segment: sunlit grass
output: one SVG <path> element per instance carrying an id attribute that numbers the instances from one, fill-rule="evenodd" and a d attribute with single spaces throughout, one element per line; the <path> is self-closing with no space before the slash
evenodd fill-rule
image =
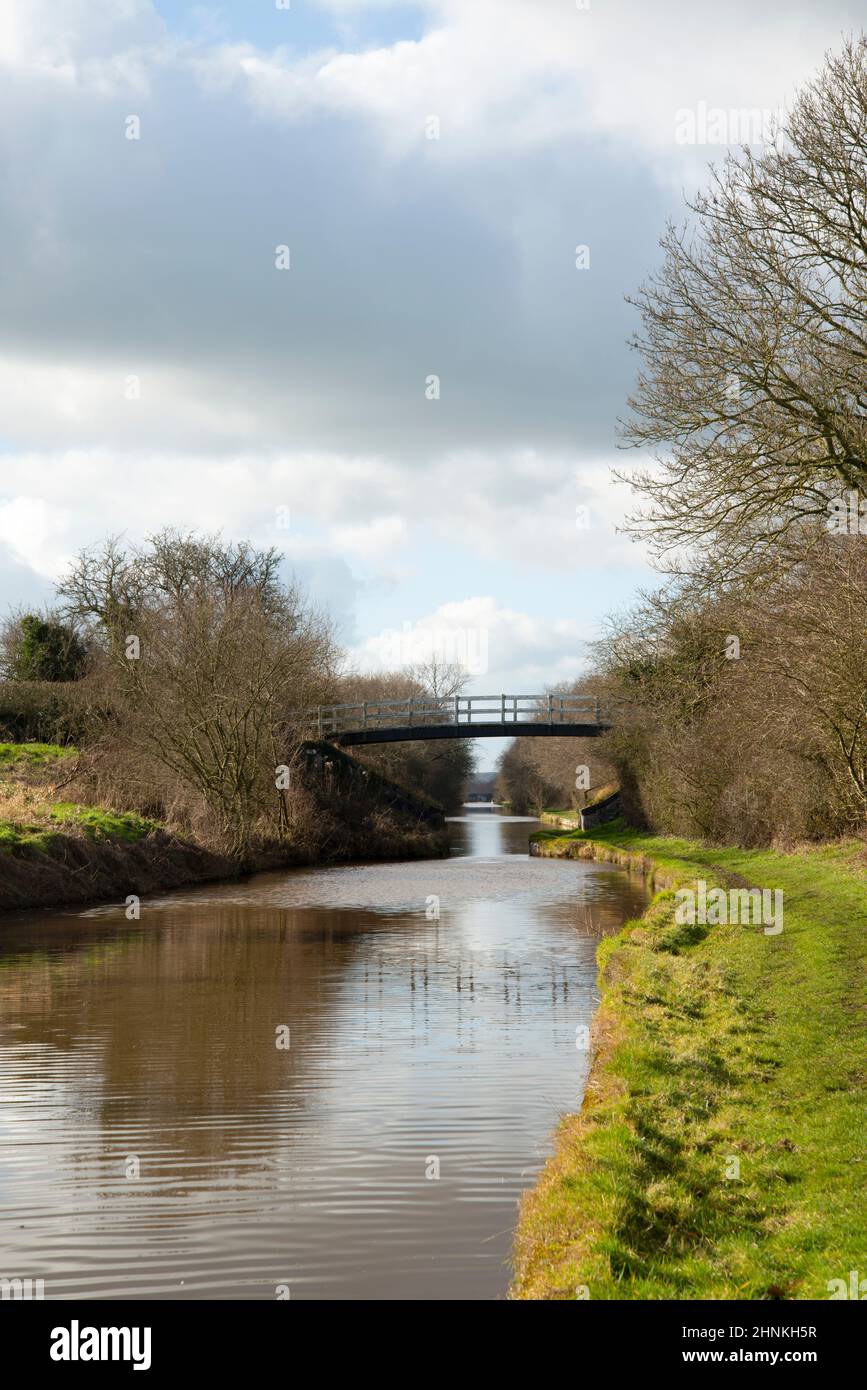
<path id="1" fill-rule="evenodd" d="M 22 743 L 0 742 L 0 774 L 7 774 L 11 771 L 22 771 L 28 768 L 43 767 L 55 761 L 75 755 L 77 751 L 74 747 L 42 743 Z"/>
<path id="2" fill-rule="evenodd" d="M 113 840 L 133 844 L 157 828 L 155 823 L 136 814 L 117 812 L 58 799 L 56 786 L 50 772 L 51 764 L 76 751 L 49 744 L 5 744 L 0 744 L 0 850 L 13 853 L 25 850 L 49 850 L 61 834 L 78 833 L 94 840 Z M 35 769 L 47 770 L 48 776 L 32 778 L 26 774 Z"/>
<path id="3" fill-rule="evenodd" d="M 864 964 L 867 903 L 864 843 L 856 840 L 789 853 L 710 848 L 682 840 L 644 835 L 615 824 L 587 833 L 539 832 L 544 853 L 587 853 L 589 840 L 604 854 L 629 853 L 651 861 L 670 887 L 657 894 L 646 916 L 599 946 L 605 984 L 598 1022 L 598 1052 L 583 1112 L 563 1121 L 555 1156 L 524 1204 L 518 1238 L 516 1296 L 572 1298 L 585 1286 L 591 1298 L 827 1298 L 827 1282 L 863 1265 L 865 1134 Z M 759 926 L 677 926 L 673 888 L 696 880 L 783 889 L 784 931 L 767 937 Z"/>
<path id="4" fill-rule="evenodd" d="M 80 827 L 87 836 L 94 839 L 115 839 L 130 843 L 138 841 L 157 828 L 156 823 L 133 813 L 119 813 L 96 807 L 83 806 L 66 802 L 53 804 L 50 812 L 51 818 L 57 824 Z"/>

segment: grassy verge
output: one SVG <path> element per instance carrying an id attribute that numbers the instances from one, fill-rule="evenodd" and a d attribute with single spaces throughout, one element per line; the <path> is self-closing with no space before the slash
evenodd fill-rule
<path id="1" fill-rule="evenodd" d="M 222 850 L 218 835 L 191 833 L 188 822 L 165 824 L 136 813 L 72 800 L 76 791 L 87 799 L 87 780 L 76 782 L 75 750 L 52 744 L 0 744 L 0 912 L 117 899 L 234 877 L 244 872 L 359 860 L 427 858 L 448 853 L 448 837 L 440 809 L 429 799 L 396 786 L 366 769 L 360 786 L 358 764 L 334 748 L 324 747 L 330 762 L 344 774 L 345 783 L 312 793 L 306 804 L 307 813 L 291 837 L 258 841 L 243 864 Z"/>
<path id="2" fill-rule="evenodd" d="M 64 764 L 77 753 L 77 749 L 44 743 L 16 743 L 0 742 L 0 850 L 8 854 L 29 850 L 48 851 L 62 833 L 78 832 L 88 839 L 135 843 L 158 828 L 155 823 L 133 813 L 120 813 L 57 798 L 54 778 L 64 770 Z"/>
<path id="3" fill-rule="evenodd" d="M 69 762 L 77 750 L 50 744 L 28 743 L 0 743 L 0 910 L 85 902 L 161 889 L 233 874 L 238 867 L 206 848 L 178 838 L 170 829 L 138 814 L 63 799 Z"/>
<path id="4" fill-rule="evenodd" d="M 70 746 L 64 747 L 56 744 L 40 743 L 20 743 L 0 742 L 0 771 L 6 775 L 49 766 L 77 754 L 77 749 Z"/>
<path id="5" fill-rule="evenodd" d="M 58 836 L 72 829 L 80 830 L 85 837 L 94 840 L 115 840 L 125 843 L 135 843 L 157 828 L 157 824 L 132 813 L 117 813 L 97 807 L 81 806 L 73 803 L 55 802 L 39 807 L 39 818 L 30 820 L 0 820 L 0 851 L 13 852 L 29 847 L 46 851 Z"/>
<path id="6" fill-rule="evenodd" d="M 513 1296 L 520 1298 L 679 1299 L 828 1299 L 828 1281 L 867 1271 L 865 1183 L 865 947 L 867 867 L 864 842 L 848 842 L 792 853 L 715 848 L 633 832 L 616 822 L 588 833 L 540 832 L 536 839 L 539 854 L 631 860 L 652 869 L 658 891 L 645 917 L 599 947 L 604 996 L 597 1017 L 593 1069 L 581 1112 L 562 1121 L 554 1156 L 523 1203 L 517 1238 Z M 760 925 L 677 925 L 674 892 L 701 879 L 712 885 L 782 889 L 785 927 L 779 935 L 765 935 Z"/>

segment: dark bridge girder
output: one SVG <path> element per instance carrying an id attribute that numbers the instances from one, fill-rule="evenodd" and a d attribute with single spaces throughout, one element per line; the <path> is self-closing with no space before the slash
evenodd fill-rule
<path id="1" fill-rule="evenodd" d="M 607 731 L 612 725 L 600 722 L 574 723 L 557 722 L 551 723 L 526 721 L 480 722 L 474 723 L 406 726 L 391 728 L 358 729 L 324 737 L 329 741 L 343 747 L 396 742 L 441 739 L 459 739 L 497 737 L 595 737 Z"/>

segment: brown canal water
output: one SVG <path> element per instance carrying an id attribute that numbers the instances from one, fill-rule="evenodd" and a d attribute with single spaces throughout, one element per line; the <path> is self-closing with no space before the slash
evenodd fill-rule
<path id="1" fill-rule="evenodd" d="M 610 865 L 529 858 L 530 821 L 474 810 L 452 822 L 450 859 L 275 873 L 147 900 L 139 921 L 127 921 L 123 907 L 9 916 L 0 921 L 0 1277 L 45 1280 L 45 1298 L 179 1298 L 496 1299 L 506 1292 L 517 1199 L 540 1169 L 559 1115 L 576 1108 L 586 1079 L 587 1053 L 575 1044 L 596 1006 L 595 950 L 599 937 L 643 909 L 645 885 Z"/>

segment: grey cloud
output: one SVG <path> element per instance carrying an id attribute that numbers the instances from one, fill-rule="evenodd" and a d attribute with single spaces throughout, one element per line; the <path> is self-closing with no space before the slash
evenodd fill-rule
<path id="1" fill-rule="evenodd" d="M 6 543 L 0 542 L 0 620 L 11 611 L 23 607 L 40 608 L 51 600 L 54 588 L 48 580 L 17 560 Z"/>
<path id="2" fill-rule="evenodd" d="M 75 444 L 129 447 L 159 435 L 170 446 L 315 448 L 383 452 L 411 463 L 455 447 L 546 446 L 591 453 L 607 446 L 633 372 L 623 344 L 631 321 L 622 301 L 623 285 L 637 282 L 652 253 L 667 201 L 648 172 L 584 136 L 551 147 L 448 162 L 420 137 L 417 153 L 396 162 L 361 119 L 321 115 L 288 123 L 254 117 L 237 92 L 202 92 L 182 66 L 155 72 L 150 96 L 107 99 L 56 83 L 49 107 L 44 84 L 20 79 L 5 89 L 3 123 L 16 131 L 2 193 L 0 349 L 12 353 L 127 372 L 187 371 L 185 390 L 202 406 L 177 422 L 157 398 L 135 423 L 124 417 L 70 432 Z M 122 121 L 129 110 L 142 116 L 142 141 L 126 141 Z M 579 241 L 591 245 L 591 270 L 576 271 L 573 250 Z M 285 242 L 291 247 L 292 270 L 274 269 L 274 247 Z M 431 372 L 441 376 L 442 400 L 425 400 L 424 381 Z"/>

